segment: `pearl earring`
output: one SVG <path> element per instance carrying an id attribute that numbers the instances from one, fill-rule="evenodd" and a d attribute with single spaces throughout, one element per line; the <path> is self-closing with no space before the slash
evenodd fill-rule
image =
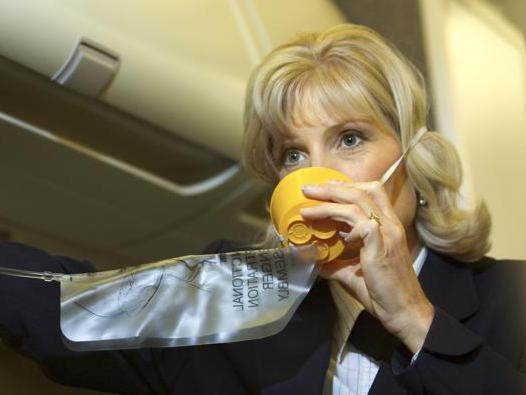
<path id="1" fill-rule="evenodd" d="M 428 203 L 426 199 L 418 192 L 417 193 L 417 197 L 418 205 L 421 207 L 426 207 Z"/>

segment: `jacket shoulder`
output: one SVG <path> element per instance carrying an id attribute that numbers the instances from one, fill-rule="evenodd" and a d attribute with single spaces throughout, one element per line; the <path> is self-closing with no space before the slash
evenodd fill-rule
<path id="1" fill-rule="evenodd" d="M 16 242 L 0 242 L 0 266 L 15 268 L 23 270 L 44 271 L 67 273 L 72 273 L 89 272 L 94 271 L 94 265 L 87 261 L 82 261 L 62 256 L 54 256 L 41 249 Z"/>
<path id="2" fill-rule="evenodd" d="M 476 262 L 466 264 L 472 271 L 475 282 L 480 290 L 488 291 L 493 290 L 500 293 L 507 293 L 511 291 L 517 291 L 517 287 L 522 287 L 526 278 L 526 261 L 509 259 L 498 259 L 486 256 Z"/>

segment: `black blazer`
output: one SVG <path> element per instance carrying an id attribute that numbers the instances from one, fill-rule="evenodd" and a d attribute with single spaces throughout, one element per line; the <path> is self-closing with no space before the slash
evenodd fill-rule
<path id="1" fill-rule="evenodd" d="M 321 394 L 331 351 L 332 325 L 335 319 L 335 310 L 326 282 L 319 280 L 282 333 L 265 339 L 225 344 L 176 348 L 86 352 L 72 352 L 63 345 L 59 328 L 59 284 L 0 276 L 0 331 L 4 340 L 18 351 L 37 361 L 48 377 L 63 384 L 127 394 L 171 393 L 180 394 Z M 519 300 L 514 284 L 523 265 L 510 261 L 496 261 L 487 257 L 473 265 L 460 264 L 452 259 L 430 251 L 419 278 L 426 294 L 434 305 L 436 313 L 422 351 L 416 362 L 411 365 L 405 352 L 400 348 L 393 353 L 391 363 L 382 363 L 369 394 L 522 394 L 519 385 L 523 378 L 519 371 L 523 367 L 524 349 Z M 91 264 L 61 257 L 53 257 L 40 250 L 14 243 L 0 243 L 0 265 L 30 270 L 45 270 L 70 273 L 94 270 Z M 218 241 L 209 246 L 205 252 L 224 252 L 239 249 L 240 245 L 232 242 Z"/>

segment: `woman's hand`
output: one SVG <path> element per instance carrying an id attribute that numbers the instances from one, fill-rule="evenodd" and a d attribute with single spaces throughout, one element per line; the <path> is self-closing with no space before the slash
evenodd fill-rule
<path id="1" fill-rule="evenodd" d="M 423 292 L 412 265 L 414 260 L 409 250 L 404 227 L 397 216 L 383 187 L 378 181 L 365 183 L 333 183 L 304 186 L 303 191 L 306 197 L 326 202 L 317 206 L 303 209 L 301 212 L 305 219 L 315 220 L 328 218 L 348 224 L 352 229 L 346 240 L 350 242 L 359 242 L 363 243 L 356 258 L 348 260 L 338 260 L 325 264 L 321 271 L 322 277 L 340 281 L 346 288 L 368 311 L 379 319 L 388 331 L 399 338 L 412 353 L 418 351 L 422 346 L 432 321 L 434 312 L 433 307 Z"/>

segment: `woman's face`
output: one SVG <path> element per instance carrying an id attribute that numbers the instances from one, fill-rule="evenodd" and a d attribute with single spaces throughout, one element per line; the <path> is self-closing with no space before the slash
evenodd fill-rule
<path id="1" fill-rule="evenodd" d="M 392 164 L 401 156 L 402 152 L 400 145 L 392 130 L 386 126 L 350 120 L 346 122 L 337 122 L 327 118 L 322 124 L 295 128 L 288 131 L 280 151 L 281 155 L 278 165 L 280 169 L 279 175 L 280 179 L 292 171 L 304 167 L 318 166 L 331 168 L 340 171 L 356 182 L 378 181 Z M 414 227 L 414 220 L 416 212 L 416 194 L 402 164 L 384 186 L 396 213 L 405 228 L 408 242 L 410 249 L 414 247 L 417 239 Z"/>

